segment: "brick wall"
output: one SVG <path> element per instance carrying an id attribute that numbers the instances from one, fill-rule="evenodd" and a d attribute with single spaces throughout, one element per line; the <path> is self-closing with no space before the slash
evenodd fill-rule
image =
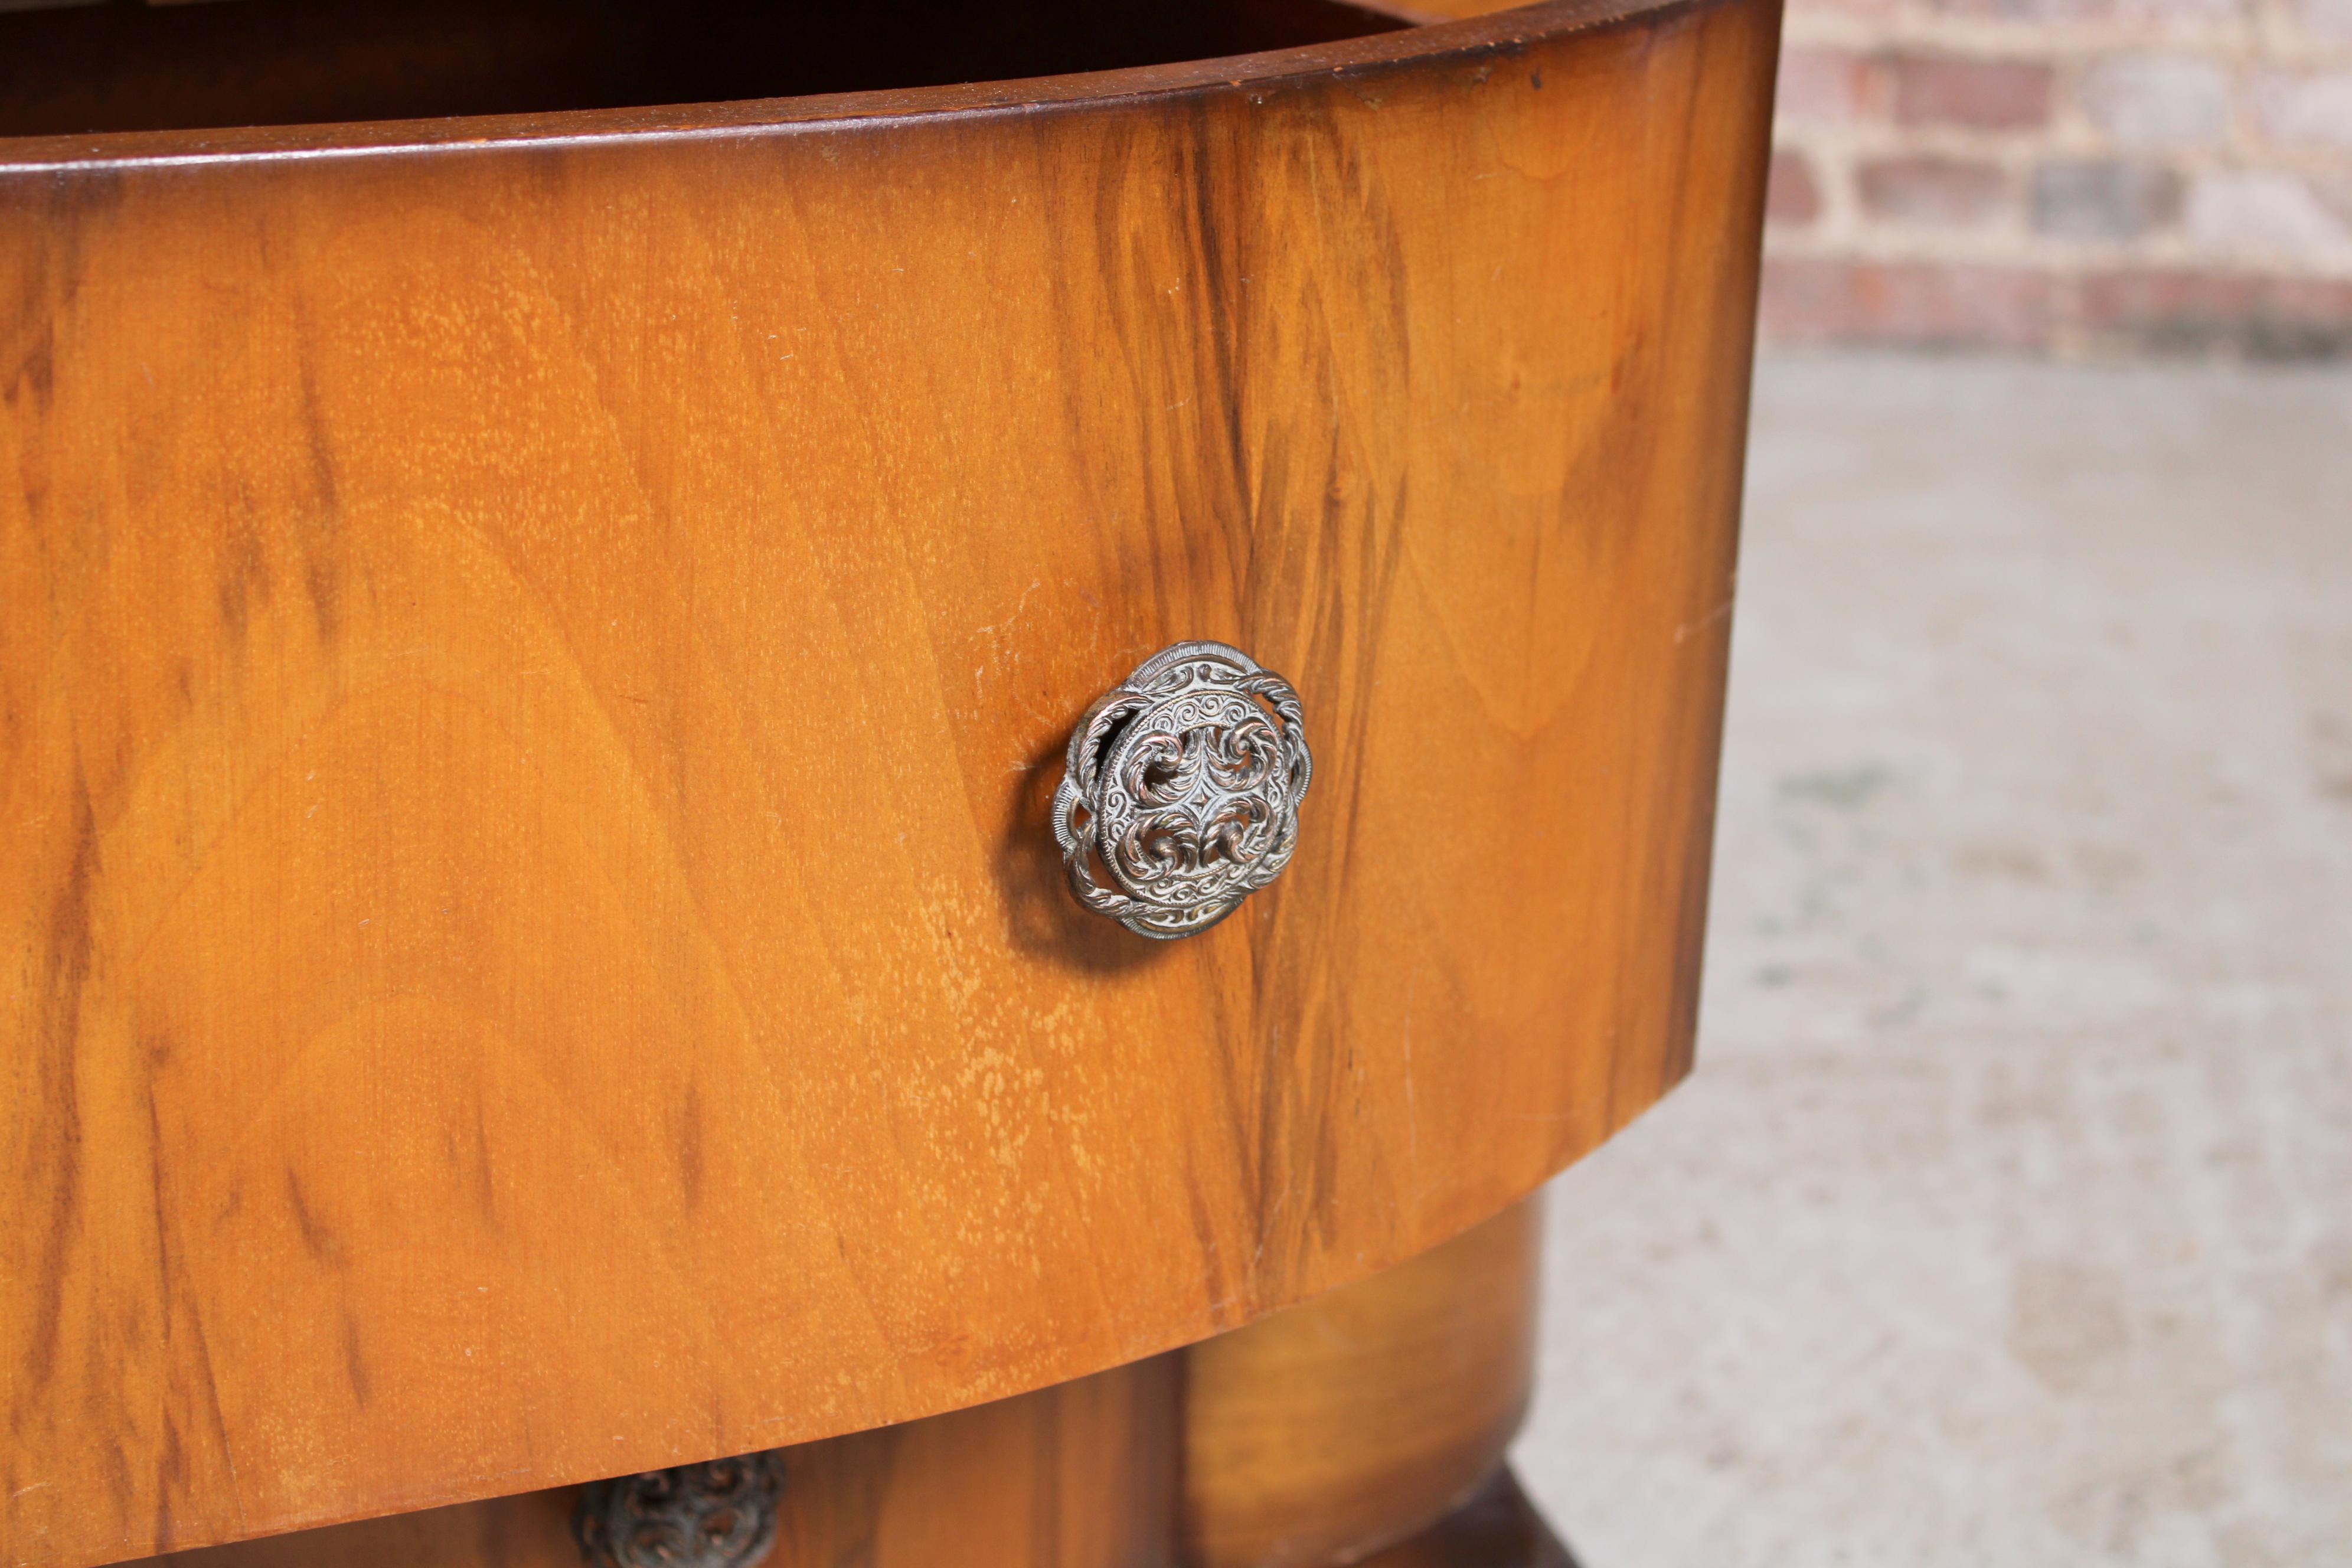
<path id="1" fill-rule="evenodd" d="M 2063 353 L 2217 352 L 2293 358 L 2352 353 L 2352 0 L 1790 0 L 1769 209 L 1763 325 L 1768 341 L 1986 344 Z"/>

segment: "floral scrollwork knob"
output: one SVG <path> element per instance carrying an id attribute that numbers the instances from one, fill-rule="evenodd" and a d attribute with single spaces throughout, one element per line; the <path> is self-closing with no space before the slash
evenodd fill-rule
<path id="1" fill-rule="evenodd" d="M 1225 644 L 1195 640 L 1172 646 L 1155 655 L 1089 709 L 1070 741 L 1066 772 L 1054 798 L 1052 822 L 1072 888 L 1081 903 L 1148 938 L 1171 939 L 1197 933 L 1222 920 L 1286 868 L 1297 848 L 1299 807 L 1312 775 L 1300 700 L 1289 683 Z"/>
<path id="2" fill-rule="evenodd" d="M 586 1561 L 595 1568 L 751 1568 L 766 1558 L 774 1542 L 784 1477 L 781 1454 L 761 1452 L 599 1481 L 585 1488 L 573 1520 L 573 1531 Z"/>

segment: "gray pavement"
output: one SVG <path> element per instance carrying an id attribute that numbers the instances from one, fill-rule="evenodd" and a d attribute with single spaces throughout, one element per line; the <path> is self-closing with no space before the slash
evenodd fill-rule
<path id="1" fill-rule="evenodd" d="M 1844 356 L 1769 360 L 1759 374 L 1699 1065 L 1687 1085 L 1551 1188 L 1542 1393 L 1516 1453 L 1529 1487 L 1591 1568 L 1770 1568 L 1774 1565 L 2352 1564 L 2352 372 L 2073 368 L 1963 359 Z"/>

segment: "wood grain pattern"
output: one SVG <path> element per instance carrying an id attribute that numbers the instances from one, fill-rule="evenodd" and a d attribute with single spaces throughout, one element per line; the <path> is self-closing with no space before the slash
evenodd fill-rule
<path id="1" fill-rule="evenodd" d="M 1020 1393 L 1222 1331 L 1417 1253 L 1496 1213 L 1650 1103 L 1687 1068 L 1705 893 L 1777 7 L 1769 0 L 1617 10 L 1572 2 L 1250 61 L 921 93 L 548 120 L 20 142 L 0 146 L 0 1563 L 62 1568 L 803 1441 Z M 1234 642 L 1298 685 L 1318 763 L 1297 863 L 1216 932 L 1160 948 L 1072 908 L 1042 823 L 1069 723 L 1145 654 L 1181 637 Z"/>
<path id="2" fill-rule="evenodd" d="M 1355 1560 L 1423 1531 L 1461 1506 L 1497 1472 L 1525 1410 L 1533 1378 L 1540 1231 L 1540 1200 L 1530 1199 L 1438 1247 L 1377 1275 L 1185 1351 L 1182 1517 L 1188 1563 L 1198 1568 L 1310 1568 Z"/>
<path id="3" fill-rule="evenodd" d="M 789 1448 L 776 1542 L 764 1568 L 1169 1568 L 1173 1554 L 1176 1460 L 1176 1364 L 1165 1356 L 1045 1390 L 902 1426 Z M 562 1488 L 162 1556 L 158 1568 L 581 1568 L 582 1556 L 570 1533 L 578 1489 Z"/>
<path id="4" fill-rule="evenodd" d="M 570 1530 L 578 1493 L 576 1487 L 557 1489 L 388 1516 L 142 1559 L 161 1568 L 586 1568 Z M 772 1556 L 767 1568 L 787 1568 Z"/>

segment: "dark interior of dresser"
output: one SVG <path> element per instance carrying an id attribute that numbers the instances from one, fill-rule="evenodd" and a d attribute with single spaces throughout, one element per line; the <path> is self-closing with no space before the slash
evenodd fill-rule
<path id="1" fill-rule="evenodd" d="M 1405 24 L 1374 9 L 1331 0 L 877 0 L 821 5 L 784 0 L 209 0 L 205 2 L 0 0 L 0 136 L 208 128 L 665 105 L 1013 79 L 1175 62 L 1323 42 L 1394 29 Z"/>

